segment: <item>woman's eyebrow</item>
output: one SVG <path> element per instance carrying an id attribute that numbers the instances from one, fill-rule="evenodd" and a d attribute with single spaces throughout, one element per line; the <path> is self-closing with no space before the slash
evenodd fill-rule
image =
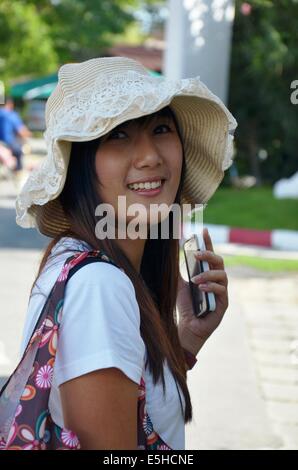
<path id="1" fill-rule="evenodd" d="M 171 122 L 172 120 L 173 119 L 169 116 L 164 116 L 160 114 L 153 117 L 146 123 L 146 127 L 153 123 L 153 124 L 158 122 L 161 120 L 163 120 L 167 122 Z M 113 131 L 126 128 L 133 125 L 135 123 L 139 128 L 141 125 L 141 123 L 136 120 L 129 120 L 131 121 L 126 121 L 122 123 L 121 123 L 114 128 Z"/>
<path id="2" fill-rule="evenodd" d="M 121 128 L 122 129 L 126 128 L 132 125 L 134 123 L 131 121 L 126 121 L 124 122 L 119 124 L 112 130 L 117 130 Z"/>
<path id="3" fill-rule="evenodd" d="M 160 114 L 153 117 L 146 123 L 146 127 L 148 127 L 153 124 L 154 125 L 161 122 L 168 122 L 166 123 L 172 122 L 172 118 L 169 116 L 165 116 Z"/>

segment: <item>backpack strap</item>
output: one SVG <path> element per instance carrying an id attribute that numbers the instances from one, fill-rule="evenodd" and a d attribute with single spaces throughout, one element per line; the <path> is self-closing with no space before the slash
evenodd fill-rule
<path id="1" fill-rule="evenodd" d="M 64 298 L 64 292 L 66 284 L 75 272 L 85 265 L 94 262 L 104 262 L 112 264 L 122 270 L 118 265 L 103 252 L 99 250 L 77 252 L 66 259 L 57 279 L 51 289 L 40 313 L 30 337 L 24 350 L 23 355 L 10 378 L 1 386 L 0 395 L 1 396 L 8 384 L 11 378 L 17 371 L 20 365 L 24 360 L 30 346 L 38 335 L 39 330 L 42 326 L 45 319 L 48 315 L 49 309 L 57 297 Z"/>
<path id="2" fill-rule="evenodd" d="M 94 252 L 90 252 L 90 257 L 89 255 L 83 260 L 70 269 L 67 280 L 67 283 L 73 275 L 81 268 L 86 265 L 96 262 L 102 262 L 114 265 L 116 267 L 117 267 L 122 270 L 114 261 L 107 257 L 107 255 L 103 255 L 101 251 L 99 256 L 94 256 Z"/>
<path id="3" fill-rule="evenodd" d="M 103 252 L 98 250 L 93 251 L 79 252 L 67 258 L 63 265 L 62 269 L 47 298 L 44 304 L 40 314 L 31 335 L 23 354 L 21 361 L 22 361 L 26 354 L 28 348 L 33 339 L 36 335 L 36 331 L 46 316 L 49 305 L 48 304 L 52 302 L 52 298 L 56 293 L 58 286 L 58 280 L 61 281 L 61 277 L 64 273 L 65 278 L 63 283 L 63 297 L 66 284 L 75 272 L 85 265 L 94 262 L 105 262 L 113 265 L 117 267 L 123 271 L 118 265 Z M 0 394 L 1 394 L 3 389 L 2 388 Z"/>

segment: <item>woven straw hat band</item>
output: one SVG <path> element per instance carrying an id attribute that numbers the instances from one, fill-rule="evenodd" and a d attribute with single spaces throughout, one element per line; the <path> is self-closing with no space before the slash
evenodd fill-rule
<path id="1" fill-rule="evenodd" d="M 184 185 L 184 189 L 182 193 L 182 203 L 198 204 L 207 202 L 218 186 L 223 178 L 224 172 L 220 170 L 222 157 L 225 151 L 228 128 L 227 120 L 222 111 L 216 104 L 206 100 L 188 96 L 174 98 L 171 104 L 176 116 L 181 133 L 185 151 L 185 156 L 187 164 Z M 190 125 L 196 121 L 196 126 Z M 198 176 L 200 176 L 200 180 L 198 185 Z M 214 138 L 218 135 L 218 141 Z M 211 158 L 206 158 L 207 154 Z M 191 123 L 186 126 L 185 123 Z"/>

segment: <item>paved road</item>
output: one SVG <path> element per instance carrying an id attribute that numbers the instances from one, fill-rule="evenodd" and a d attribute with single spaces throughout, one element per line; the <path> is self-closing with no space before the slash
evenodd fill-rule
<path id="1" fill-rule="evenodd" d="M 229 294 L 230 304 L 223 321 L 199 354 L 198 363 L 188 374 L 194 412 L 194 422 L 186 426 L 186 448 L 191 449 L 261 449 L 298 448 L 298 358 L 297 297 L 296 288 L 298 276 L 257 274 L 253 269 L 228 268 L 227 272 L 229 277 Z M 2 327 L 0 331 L 0 377 L 10 375 L 16 365 L 30 288 L 37 270 L 42 251 L 49 240 L 33 230 L 23 229 L 15 225 L 15 214 L 13 206 L 14 191 L 11 185 L 0 183 L 0 319 Z"/>

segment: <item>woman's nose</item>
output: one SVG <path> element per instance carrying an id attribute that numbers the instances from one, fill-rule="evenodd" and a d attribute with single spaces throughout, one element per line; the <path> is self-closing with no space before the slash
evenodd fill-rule
<path id="1" fill-rule="evenodd" d="M 154 166 L 162 162 L 161 156 L 156 146 L 152 137 L 145 132 L 141 131 L 138 136 L 136 140 L 134 155 L 134 164 L 136 167 L 149 166 Z"/>

